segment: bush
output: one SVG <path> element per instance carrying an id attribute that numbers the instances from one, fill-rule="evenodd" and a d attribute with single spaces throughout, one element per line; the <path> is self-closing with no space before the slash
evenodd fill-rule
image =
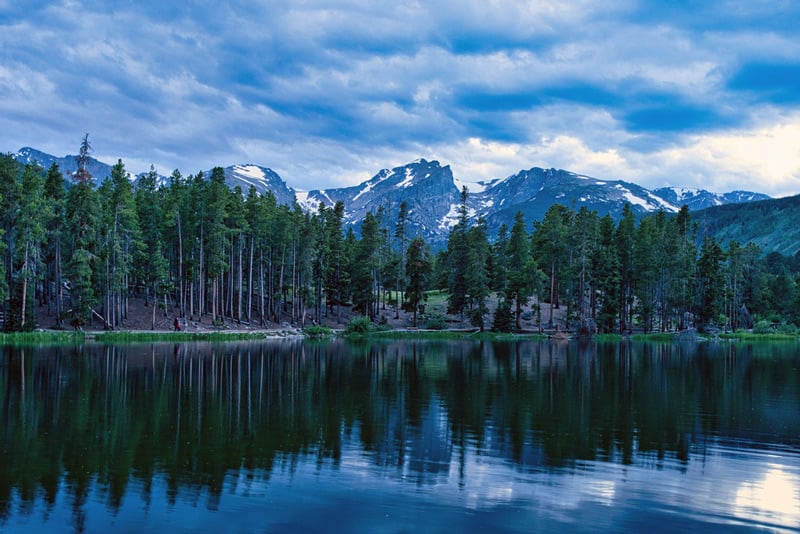
<path id="1" fill-rule="evenodd" d="M 350 321 L 346 326 L 344 331 L 345 335 L 361 335 L 366 334 L 374 330 L 371 320 L 365 316 L 361 316 Z"/>
<path id="2" fill-rule="evenodd" d="M 497 332 L 503 332 L 507 333 L 512 331 L 514 326 L 514 319 L 510 304 L 506 301 L 502 301 L 498 306 L 493 317 L 492 331 Z"/>
<path id="3" fill-rule="evenodd" d="M 303 332 L 307 337 L 312 338 L 320 338 L 329 337 L 333 335 L 333 330 L 329 327 L 318 325 L 314 325 L 304 329 Z"/>
<path id="4" fill-rule="evenodd" d="M 771 325 L 770 321 L 764 320 L 759 320 L 753 327 L 752 332 L 756 334 L 767 334 L 772 332 Z"/>
<path id="5" fill-rule="evenodd" d="M 447 324 L 445 318 L 441 315 L 436 314 L 426 317 L 424 325 L 424 329 L 435 330 L 443 330 L 447 328 Z"/>
<path id="6" fill-rule="evenodd" d="M 796 334 L 798 329 L 794 324 L 788 323 L 781 323 L 777 328 L 777 333 L 782 334 Z"/>

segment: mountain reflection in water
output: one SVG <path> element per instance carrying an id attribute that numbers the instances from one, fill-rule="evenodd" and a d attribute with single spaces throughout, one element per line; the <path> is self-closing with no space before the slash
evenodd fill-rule
<path id="1" fill-rule="evenodd" d="M 574 531 L 663 529 L 800 528 L 800 347 L 796 344 L 592 344 L 537 342 L 436 342 L 314 343 L 284 340 L 275 342 L 108 345 L 3 348 L 0 369 L 3 462 L 0 466 L 0 527 L 13 531 L 95 531 L 174 527 L 184 531 L 272 531 L 301 530 L 382 531 L 421 530 L 528 531 L 537 528 L 568 528 Z"/>

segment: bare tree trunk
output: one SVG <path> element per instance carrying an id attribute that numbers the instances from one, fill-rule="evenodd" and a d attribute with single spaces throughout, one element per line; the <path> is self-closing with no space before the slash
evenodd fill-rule
<path id="1" fill-rule="evenodd" d="M 185 291 L 183 267 L 183 254 L 182 235 L 180 210 L 176 210 L 177 238 L 178 236 L 178 277 L 179 299 L 179 313 L 181 317 L 185 316 Z"/>
<path id="2" fill-rule="evenodd" d="M 25 247 L 24 261 L 22 269 L 22 273 L 23 277 L 21 310 L 20 325 L 20 329 L 24 329 L 25 324 L 26 312 L 27 291 L 28 279 L 29 244 L 27 241 Z"/>
<path id="3" fill-rule="evenodd" d="M 243 252 L 243 248 L 242 244 L 243 234 L 240 232 L 238 242 L 238 266 L 237 289 L 237 303 L 236 318 L 239 323 L 241 323 L 242 317 L 242 302 L 243 280 L 243 271 L 242 273 L 243 262 L 242 258 Z"/>
<path id="4" fill-rule="evenodd" d="M 248 270 L 248 288 L 247 309 L 246 316 L 248 323 L 252 322 L 251 316 L 252 312 L 253 281 L 253 274 L 254 252 L 254 240 L 251 236 L 250 243 L 249 263 Z"/>

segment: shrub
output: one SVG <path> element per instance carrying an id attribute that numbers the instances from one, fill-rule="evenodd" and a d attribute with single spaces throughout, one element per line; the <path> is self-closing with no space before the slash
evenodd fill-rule
<path id="1" fill-rule="evenodd" d="M 374 330 L 371 320 L 367 316 L 362 316 L 353 319 L 347 324 L 344 331 L 345 335 L 361 335 L 366 334 Z"/>
<path id="2" fill-rule="evenodd" d="M 333 335 L 333 330 L 328 327 L 320 325 L 315 325 L 307 327 L 303 330 L 303 334 L 310 338 L 320 338 L 329 337 Z"/>
<path id="3" fill-rule="evenodd" d="M 772 331 L 770 322 L 766 320 L 758 320 L 753 327 L 752 332 L 756 334 L 764 334 L 771 333 Z"/>
<path id="4" fill-rule="evenodd" d="M 424 329 L 435 330 L 442 330 L 446 329 L 447 325 L 445 318 L 441 315 L 437 314 L 433 314 L 426 317 L 424 325 Z"/>
<path id="5" fill-rule="evenodd" d="M 794 324 L 788 323 L 781 323 L 777 328 L 777 333 L 782 334 L 796 334 L 798 329 Z"/>
<path id="6" fill-rule="evenodd" d="M 512 331 L 514 326 L 514 319 L 510 304 L 506 301 L 502 301 L 495 311 L 492 327 L 492 331 L 497 332 L 505 332 L 507 333 Z"/>

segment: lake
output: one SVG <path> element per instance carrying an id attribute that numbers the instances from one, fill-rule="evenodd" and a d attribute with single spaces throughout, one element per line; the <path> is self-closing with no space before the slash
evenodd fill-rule
<path id="1" fill-rule="evenodd" d="M 677 532 L 800 531 L 800 343 L 701 343 L 695 344 L 421 341 L 368 342 L 277 340 L 262 342 L 3 347 L 0 359 L 0 531 L 5 532 L 375 532 Z"/>

